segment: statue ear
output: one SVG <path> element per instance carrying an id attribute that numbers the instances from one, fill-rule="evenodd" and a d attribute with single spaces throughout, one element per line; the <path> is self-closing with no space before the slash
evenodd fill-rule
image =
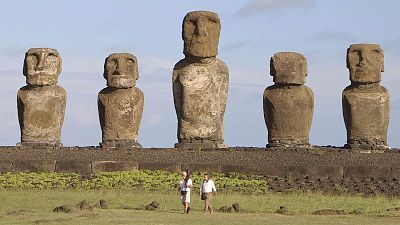
<path id="1" fill-rule="evenodd" d="M 275 76 L 276 75 L 276 71 L 274 65 L 273 58 L 275 57 L 271 57 L 270 60 L 270 74 L 271 76 Z"/>
<path id="2" fill-rule="evenodd" d="M 304 71 L 302 72 L 304 72 L 304 76 L 307 77 L 308 75 L 308 65 L 307 60 L 303 55 L 302 58 L 302 62 L 300 63 L 302 63 L 304 67 L 303 66 Z"/>
<path id="3" fill-rule="evenodd" d="M 381 64 L 381 72 L 384 72 L 384 54 L 382 49 L 381 52 L 382 59 Z"/>
<path id="4" fill-rule="evenodd" d="M 60 75 L 62 71 L 62 60 L 60 56 L 58 54 L 58 59 L 59 63 L 58 68 L 58 74 L 56 75 Z"/>
<path id="5" fill-rule="evenodd" d="M 138 80 L 139 78 L 139 76 L 138 65 L 139 67 L 138 62 L 136 58 L 135 62 L 136 60 L 135 71 L 135 79 Z"/>
<path id="6" fill-rule="evenodd" d="M 347 49 L 346 58 L 346 66 L 349 70 L 350 67 L 349 62 L 349 54 L 350 48 Z"/>
<path id="7" fill-rule="evenodd" d="M 26 76 L 27 76 L 27 71 L 28 73 L 27 68 L 27 60 L 28 52 L 26 52 L 25 55 L 23 67 L 23 75 Z"/>
<path id="8" fill-rule="evenodd" d="M 109 58 L 108 56 L 105 60 L 104 65 L 104 69 L 103 76 L 107 81 L 108 79 L 107 66 L 107 62 Z"/>

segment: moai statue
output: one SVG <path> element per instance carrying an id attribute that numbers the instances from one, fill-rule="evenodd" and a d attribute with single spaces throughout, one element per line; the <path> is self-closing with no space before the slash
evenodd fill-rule
<path id="1" fill-rule="evenodd" d="M 183 20 L 182 29 L 182 36 L 184 43 L 184 48 L 183 52 L 185 57 L 174 66 L 173 75 L 173 92 L 175 108 L 178 120 L 178 130 L 177 135 L 179 143 L 175 144 L 175 148 L 223 148 L 227 147 L 224 143 L 223 120 L 226 106 L 228 91 L 229 74 L 227 66 L 220 60 L 216 58 L 218 50 L 218 46 L 221 24 L 218 16 L 215 12 L 201 11 L 194 11 L 187 14 Z"/>
<path id="2" fill-rule="evenodd" d="M 263 101 L 264 116 L 266 125 L 268 130 L 268 147 L 309 147 L 309 135 L 312 122 L 314 107 L 314 98 L 312 90 L 308 87 L 304 85 L 308 71 L 306 58 L 300 54 L 292 52 L 281 52 L 274 54 L 270 61 L 270 75 L 273 76 L 274 85 L 267 87 L 264 92 Z"/>
<path id="3" fill-rule="evenodd" d="M 16 145 L 36 147 L 62 147 L 61 138 L 61 130 L 64 119 L 66 104 L 66 91 L 61 87 L 57 85 L 58 77 L 61 72 L 61 67 L 62 61 L 59 54 L 56 49 L 46 48 L 31 48 L 26 52 L 24 62 L 23 73 L 26 78 L 27 85 L 23 87 L 18 91 L 17 98 L 17 103 L 18 115 L 21 133 L 21 142 Z"/>
<path id="4" fill-rule="evenodd" d="M 98 106 L 99 118 L 102 131 L 102 143 L 99 145 L 106 148 L 140 148 L 141 146 L 138 142 L 138 132 L 142 116 L 144 104 L 144 97 L 143 93 L 139 88 L 135 87 L 136 81 L 139 77 L 138 68 L 138 62 L 136 57 L 128 53 L 115 53 L 110 55 L 105 59 L 104 70 L 104 77 L 107 81 L 107 87 L 101 90 L 98 95 Z"/>
<path id="5" fill-rule="evenodd" d="M 343 115 L 347 132 L 347 144 L 344 146 L 348 148 L 373 149 L 385 149 L 389 148 L 387 144 L 387 132 L 390 114 L 390 98 L 388 90 L 384 87 L 380 85 L 381 78 L 381 74 L 384 70 L 384 58 L 383 51 L 378 44 L 354 44 L 349 47 L 347 51 L 347 64 L 350 74 L 351 85 L 345 88 L 342 94 L 342 99 Z"/>

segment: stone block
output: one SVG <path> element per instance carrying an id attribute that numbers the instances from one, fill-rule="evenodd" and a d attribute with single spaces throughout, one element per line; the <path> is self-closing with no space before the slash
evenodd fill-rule
<path id="1" fill-rule="evenodd" d="M 392 178 L 392 169 L 391 167 L 377 166 L 347 166 L 349 167 L 344 167 L 343 176 L 345 179 L 348 178 L 355 178 L 359 179 L 368 178 L 373 178 L 387 180 L 391 180 Z"/>
<path id="2" fill-rule="evenodd" d="M 56 162 L 52 160 L 13 160 L 12 163 L 13 163 L 14 171 L 17 172 L 54 172 L 55 170 L 55 164 Z"/>
<path id="3" fill-rule="evenodd" d="M 9 160 L 0 160 L 0 173 L 11 172 L 13 172 L 13 166 L 11 161 Z"/>
<path id="4" fill-rule="evenodd" d="M 55 172 L 64 173 L 72 173 L 74 172 L 82 175 L 86 175 L 91 174 L 91 162 L 87 161 L 80 161 L 67 160 L 63 161 L 56 161 Z"/>
<path id="5" fill-rule="evenodd" d="M 181 168 L 182 170 L 183 171 L 187 169 L 190 171 L 203 172 L 221 172 L 221 165 L 219 164 L 204 164 L 196 163 L 192 163 L 190 164 L 183 164 Z"/>
<path id="6" fill-rule="evenodd" d="M 128 161 L 93 161 L 92 164 L 92 171 L 93 173 L 100 172 L 105 172 L 122 171 L 126 171 L 137 170 L 139 166 L 140 165 L 136 162 Z"/>
<path id="7" fill-rule="evenodd" d="M 181 172 L 181 164 L 177 163 L 156 162 L 155 162 L 143 162 L 139 163 L 139 169 L 142 170 L 164 170 L 170 172 Z"/>

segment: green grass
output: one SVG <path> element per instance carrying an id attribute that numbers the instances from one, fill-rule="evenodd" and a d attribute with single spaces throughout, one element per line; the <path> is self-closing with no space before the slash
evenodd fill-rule
<path id="1" fill-rule="evenodd" d="M 212 200 L 214 208 L 238 202 L 247 211 L 243 213 L 227 213 L 217 212 L 212 215 L 202 215 L 202 203 L 198 195 L 192 194 L 192 213 L 188 215 L 181 214 L 181 207 L 178 196 L 173 191 L 161 192 L 138 190 L 133 191 L 108 189 L 104 190 L 42 190 L 14 189 L 14 190 L 0 190 L 0 224 L 94 224 L 98 225 L 107 224 L 361 224 L 365 225 L 374 224 L 400 224 L 400 214 L 387 212 L 387 208 L 400 206 L 400 198 L 373 197 L 341 196 L 327 196 L 315 193 L 283 194 L 274 194 L 250 195 L 241 193 L 229 194 L 220 194 Z M 82 200 L 86 200 L 93 205 L 101 199 L 107 199 L 110 209 L 95 209 L 91 212 L 79 211 L 71 213 L 52 213 L 54 207 L 64 204 L 71 204 L 75 205 Z M 324 208 L 341 209 L 348 213 L 356 209 L 361 209 L 366 214 L 358 215 L 322 216 L 311 215 L 313 211 Z M 155 200 L 161 203 L 160 211 L 150 212 L 136 209 Z M 273 213 L 282 205 L 286 206 L 293 214 L 288 216 Z"/>
<path id="2" fill-rule="evenodd" d="M 68 173 L 6 173 L 0 174 L 0 189 L 65 189 L 88 190 L 93 189 L 97 190 L 108 189 L 126 189 L 130 190 L 135 189 L 144 190 L 174 190 L 177 186 L 178 182 L 181 178 L 181 174 L 162 171 L 135 170 L 137 171 L 109 172 L 97 173 L 92 177 L 88 179 L 81 179 L 80 174 Z M 267 178 L 263 176 L 248 175 L 244 175 L 233 173 L 227 175 L 218 173 L 212 174 L 214 180 L 217 184 L 219 189 L 228 192 L 257 193 L 266 193 L 268 189 L 267 182 Z M 191 178 L 197 189 L 202 181 L 203 175 L 199 173 L 192 173 Z"/>
<path id="3" fill-rule="evenodd" d="M 246 212 L 240 213 L 227 213 L 217 212 L 212 215 L 202 215 L 203 204 L 198 193 L 202 175 L 198 173 L 191 174 L 195 188 L 192 193 L 192 212 L 188 215 L 183 215 L 179 198 L 174 191 L 180 178 L 179 174 L 160 171 L 130 171 L 125 172 L 99 173 L 88 179 L 83 179 L 76 174 L 42 173 L 10 173 L 0 174 L 0 224 L 94 224 L 98 225 L 121 224 L 223 224 L 330 224 L 360 224 L 364 225 L 381 224 L 400 224 L 400 212 L 386 212 L 388 208 L 400 207 L 400 198 L 390 198 L 382 196 L 368 197 L 344 195 L 338 196 L 311 193 L 295 192 L 288 194 L 276 194 L 268 192 L 268 185 L 267 178 L 262 176 L 250 176 L 234 173 L 226 175 L 222 174 L 213 174 L 213 178 L 219 191 L 218 196 L 213 199 L 213 205 L 215 209 L 225 205 L 230 206 L 237 201 Z M 51 211 L 56 207 L 65 204 L 75 205 L 81 201 L 86 199 L 92 206 L 102 198 L 108 201 L 109 209 L 100 209 L 96 208 L 92 211 L 83 211 L 77 210 L 71 213 L 55 213 Z M 333 216 L 322 216 L 312 215 L 317 209 L 331 209 L 344 210 L 347 215 Z M 161 205 L 159 210 L 152 212 L 141 210 L 143 206 L 157 200 Z M 274 213 L 280 206 L 286 206 L 289 210 L 291 215 L 281 215 Z M 348 214 L 355 210 L 362 211 L 363 215 L 356 215 Z"/>

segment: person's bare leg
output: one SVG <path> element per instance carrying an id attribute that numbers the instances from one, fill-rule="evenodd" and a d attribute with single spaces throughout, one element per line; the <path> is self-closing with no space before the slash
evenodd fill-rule
<path id="1" fill-rule="evenodd" d="M 185 202 L 185 212 L 188 213 L 189 213 L 188 207 L 189 209 L 189 203 Z"/>
<path id="2" fill-rule="evenodd" d="M 210 214 L 212 214 L 213 210 L 211 204 L 211 200 L 212 196 L 210 193 L 208 197 L 207 195 L 207 203 L 208 209 Z"/>

